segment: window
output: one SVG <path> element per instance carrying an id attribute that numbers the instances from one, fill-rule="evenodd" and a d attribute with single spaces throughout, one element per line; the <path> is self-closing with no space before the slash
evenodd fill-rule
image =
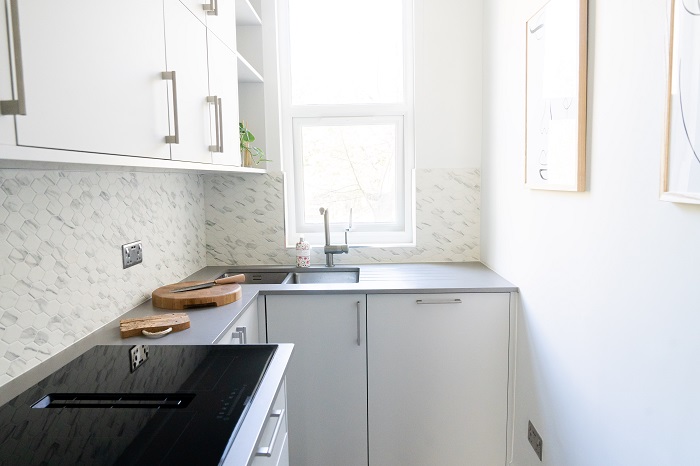
<path id="1" fill-rule="evenodd" d="M 412 0 L 284 0 L 280 9 L 280 35 L 282 122 L 284 153 L 283 168 L 286 178 L 286 243 L 292 247 L 301 235 L 315 245 L 324 244 L 322 207 L 329 209 L 332 232 L 343 232 L 352 223 L 349 238 L 350 245 L 414 245 L 413 65 Z M 343 242 L 342 233 L 333 233 L 332 242 L 336 244 Z"/>

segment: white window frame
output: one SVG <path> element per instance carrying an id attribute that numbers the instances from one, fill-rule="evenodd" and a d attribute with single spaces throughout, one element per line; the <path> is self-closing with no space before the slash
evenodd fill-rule
<path id="1" fill-rule="evenodd" d="M 301 127 L 306 123 L 322 125 L 382 124 L 397 123 L 396 166 L 397 224 L 364 224 L 354 221 L 348 236 L 348 243 L 353 246 L 371 246 L 382 247 L 415 246 L 415 177 L 414 106 L 414 45 L 413 0 L 403 0 L 404 102 L 393 104 L 291 105 L 291 51 L 289 45 L 289 0 L 279 0 L 279 31 L 281 132 L 282 136 L 282 170 L 285 176 L 285 247 L 293 247 L 301 235 L 315 247 L 325 244 L 322 219 L 319 212 L 319 224 L 303 224 L 303 196 L 298 195 L 303 189 L 303 177 L 301 163 Z M 331 244 L 342 244 L 344 240 L 342 234 L 348 226 L 348 218 L 342 218 L 329 208 L 331 224 Z M 358 24 L 358 34 L 363 29 Z"/>

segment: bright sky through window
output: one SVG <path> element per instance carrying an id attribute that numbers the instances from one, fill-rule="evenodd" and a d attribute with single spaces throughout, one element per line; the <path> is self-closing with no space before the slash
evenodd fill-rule
<path id="1" fill-rule="evenodd" d="M 404 102 L 403 72 L 404 61 L 403 38 L 403 0 L 356 0 L 348 1 L 326 0 L 290 0 L 290 31 L 292 94 L 292 105 L 393 103 Z"/>

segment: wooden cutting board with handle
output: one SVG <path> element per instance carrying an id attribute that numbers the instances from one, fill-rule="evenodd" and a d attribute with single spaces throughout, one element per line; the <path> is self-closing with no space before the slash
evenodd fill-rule
<path id="1" fill-rule="evenodd" d="M 207 288 L 181 292 L 175 292 L 174 290 L 193 285 L 197 285 L 203 282 L 184 282 L 165 286 L 156 289 L 152 294 L 152 303 L 155 307 L 173 310 L 182 310 L 191 308 L 226 305 L 242 298 L 242 289 L 239 283 L 216 284 Z M 237 278 L 242 283 L 245 279 L 245 275 L 238 275 Z M 235 279 L 235 277 L 230 277 L 227 281 Z"/>
<path id="2" fill-rule="evenodd" d="M 169 329 L 174 332 L 184 330 L 190 327 L 190 321 L 189 316 L 185 313 L 170 313 L 161 315 L 124 319 L 120 320 L 120 333 L 122 338 L 126 338 L 141 335 L 149 336 L 149 334 L 156 334 L 163 333 L 156 336 L 162 336 L 170 332 L 165 332 Z"/>

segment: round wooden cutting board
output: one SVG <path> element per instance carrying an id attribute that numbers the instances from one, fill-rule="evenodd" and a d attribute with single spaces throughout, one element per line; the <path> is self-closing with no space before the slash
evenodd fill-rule
<path id="1" fill-rule="evenodd" d="M 156 307 L 164 309 L 177 310 L 200 307 L 225 305 L 241 299 L 242 295 L 242 290 L 240 284 L 233 284 L 217 285 L 203 289 L 175 293 L 171 290 L 182 288 L 191 285 L 195 285 L 202 282 L 185 282 L 164 286 L 157 289 L 152 293 L 152 304 Z"/>

